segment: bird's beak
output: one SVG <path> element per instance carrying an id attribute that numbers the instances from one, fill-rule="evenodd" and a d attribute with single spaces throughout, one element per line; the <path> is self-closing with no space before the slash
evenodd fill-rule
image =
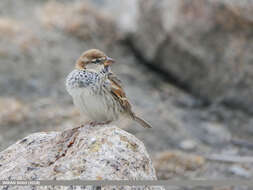
<path id="1" fill-rule="evenodd" d="M 108 66 L 116 62 L 115 61 L 115 60 L 109 57 L 107 57 L 105 63 L 104 61 L 104 66 Z"/>

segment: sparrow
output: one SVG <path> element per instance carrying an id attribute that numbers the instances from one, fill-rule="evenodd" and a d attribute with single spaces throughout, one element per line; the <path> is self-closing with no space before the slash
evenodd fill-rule
<path id="1" fill-rule="evenodd" d="M 80 110 L 81 114 L 86 115 L 89 120 L 90 124 L 107 124 L 118 119 L 121 116 L 129 118 L 137 122 L 142 126 L 146 128 L 151 128 L 151 125 L 139 117 L 133 112 L 130 104 L 122 87 L 121 82 L 115 75 L 111 70 L 111 64 L 116 63 L 113 59 L 109 57 L 103 52 L 97 49 L 90 49 L 82 54 L 76 62 L 75 69 L 67 76 L 66 83 L 66 89 L 72 97 L 75 106 Z"/>

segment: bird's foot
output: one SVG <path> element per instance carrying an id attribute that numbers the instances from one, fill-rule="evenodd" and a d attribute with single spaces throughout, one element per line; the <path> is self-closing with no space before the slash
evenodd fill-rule
<path id="1" fill-rule="evenodd" d="M 72 129 L 73 130 L 77 130 L 85 126 L 86 125 L 81 125 L 79 126 Z"/>

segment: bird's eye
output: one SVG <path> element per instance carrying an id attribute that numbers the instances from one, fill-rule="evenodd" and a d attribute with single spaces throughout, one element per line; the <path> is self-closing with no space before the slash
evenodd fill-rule
<path id="1" fill-rule="evenodd" d="M 97 59 L 93 59 L 92 58 L 91 63 L 96 64 L 102 64 L 103 62 L 104 60 L 105 62 L 105 58 L 95 58 Z"/>
<path id="2" fill-rule="evenodd" d="M 96 64 L 96 59 L 92 59 L 91 62 L 92 64 Z"/>

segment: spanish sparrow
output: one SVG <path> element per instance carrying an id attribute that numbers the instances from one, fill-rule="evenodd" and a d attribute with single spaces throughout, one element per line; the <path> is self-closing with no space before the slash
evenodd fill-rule
<path id="1" fill-rule="evenodd" d="M 80 112 L 86 115 L 92 123 L 100 124 L 98 123 L 108 123 L 112 121 L 117 120 L 120 116 L 124 116 L 136 121 L 144 127 L 151 128 L 151 125 L 139 117 L 132 111 L 131 106 L 122 88 L 120 80 L 112 73 L 110 69 L 110 65 L 115 62 L 114 60 L 101 51 L 96 49 L 92 49 L 83 53 L 77 61 L 76 63 L 76 67 L 68 76 L 66 82 L 66 88 L 69 94 L 72 96 L 75 106 L 79 108 Z"/>

